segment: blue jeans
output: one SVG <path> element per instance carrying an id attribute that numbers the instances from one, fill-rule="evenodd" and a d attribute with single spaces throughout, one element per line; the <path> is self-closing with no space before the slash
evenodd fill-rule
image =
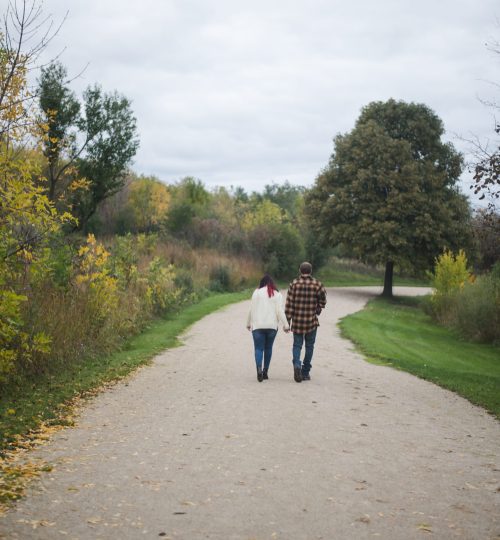
<path id="1" fill-rule="evenodd" d="M 293 334 L 293 347 L 292 351 L 293 355 L 293 363 L 294 367 L 302 368 L 302 374 L 308 375 L 311 369 L 311 364 L 316 336 L 317 328 L 316 328 L 307 334 Z M 300 362 L 301 350 L 305 340 L 305 354 L 303 363 Z"/>
<path id="2" fill-rule="evenodd" d="M 262 368 L 262 361 L 264 358 L 264 369 L 268 369 L 270 364 L 272 353 L 272 348 L 277 332 L 275 329 L 259 329 L 251 331 L 254 341 L 255 356 L 256 368 Z"/>

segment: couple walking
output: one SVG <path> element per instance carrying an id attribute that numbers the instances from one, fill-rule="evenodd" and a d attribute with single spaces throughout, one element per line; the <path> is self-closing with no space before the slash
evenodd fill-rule
<path id="1" fill-rule="evenodd" d="M 261 280 L 259 286 L 253 293 L 247 321 L 247 329 L 252 331 L 258 382 L 268 379 L 268 372 L 271 360 L 273 345 L 280 322 L 283 326 L 283 330 L 288 334 L 291 330 L 293 334 L 292 358 L 295 381 L 310 380 L 311 364 L 318 325 L 318 316 L 326 305 L 326 291 L 322 283 L 312 276 L 312 267 L 310 263 L 305 262 L 300 265 L 300 277 L 293 280 L 289 287 L 286 300 L 285 310 L 283 310 L 283 298 L 268 273 Z M 302 363 L 301 359 L 301 352 L 305 341 L 305 355 Z"/>

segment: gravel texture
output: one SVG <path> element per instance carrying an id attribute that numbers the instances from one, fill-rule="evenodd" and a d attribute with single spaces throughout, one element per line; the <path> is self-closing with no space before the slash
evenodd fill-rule
<path id="1" fill-rule="evenodd" d="M 292 336 L 278 332 L 268 381 L 257 383 L 253 358 L 253 343 L 245 325 L 249 302 L 232 305 L 201 320 L 186 333 L 183 346 L 162 353 L 147 367 L 90 401 L 82 412 L 77 427 L 62 431 L 32 455 L 53 463 L 55 468 L 33 484 L 27 497 L 0 520 L 0 538 L 39 539 L 128 539 L 149 538 L 184 539 L 300 540 L 417 539 L 500 539 L 500 423 L 484 411 L 452 393 L 403 372 L 366 363 L 349 342 L 339 337 L 338 318 L 358 310 L 379 291 L 378 287 L 328 289 L 328 305 L 321 315 L 310 382 L 294 383 L 291 359 Z M 395 292 L 420 295 L 423 289 L 401 288 Z"/>

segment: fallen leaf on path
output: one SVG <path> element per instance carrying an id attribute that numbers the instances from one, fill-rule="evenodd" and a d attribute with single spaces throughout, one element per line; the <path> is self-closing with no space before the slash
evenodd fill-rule
<path id="1" fill-rule="evenodd" d="M 431 533 L 433 532 L 431 526 L 430 526 L 427 524 L 421 524 L 417 526 L 418 530 L 420 530 L 424 532 Z"/>
<path id="2" fill-rule="evenodd" d="M 39 527 L 51 527 L 55 525 L 56 523 L 54 522 L 50 522 L 46 520 L 29 520 L 21 519 L 16 522 L 21 523 L 23 523 L 31 525 L 33 529 L 37 529 Z"/>

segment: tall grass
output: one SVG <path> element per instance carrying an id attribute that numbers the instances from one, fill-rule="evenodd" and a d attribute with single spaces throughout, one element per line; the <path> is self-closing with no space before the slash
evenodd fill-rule
<path id="1" fill-rule="evenodd" d="M 463 288 L 447 295 L 441 299 L 436 307 L 436 303 L 430 304 L 428 308 L 440 323 L 456 330 L 466 339 L 479 342 L 500 344 L 500 280 L 495 279 L 491 274 L 477 277 L 476 282 L 464 284 Z"/>
<path id="2" fill-rule="evenodd" d="M 427 305 L 426 309 L 438 323 L 458 331 L 460 335 L 469 340 L 487 343 L 500 343 L 500 264 L 496 264 L 490 273 L 479 276 L 474 279 L 463 280 L 459 285 L 443 290 L 437 288 Z"/>

